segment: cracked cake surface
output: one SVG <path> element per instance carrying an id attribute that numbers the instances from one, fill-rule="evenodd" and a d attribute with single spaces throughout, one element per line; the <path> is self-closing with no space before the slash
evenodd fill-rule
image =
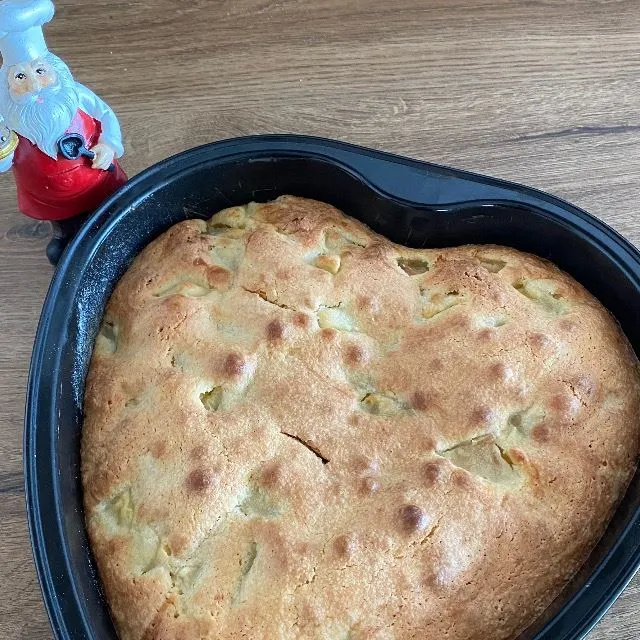
<path id="1" fill-rule="evenodd" d="M 271 203 L 228 208 L 206 221 L 192 219 L 175 225 L 144 249 L 117 285 L 108 304 L 88 373 L 81 454 L 86 520 L 92 548 L 118 633 L 123 640 L 257 639 L 380 640 L 402 639 L 495 640 L 513 638 L 551 602 L 595 545 L 634 472 L 639 447 L 640 393 L 637 359 L 614 319 L 582 286 L 548 262 L 512 249 L 490 245 L 416 251 L 393 243 L 326 204 L 285 195 Z"/>

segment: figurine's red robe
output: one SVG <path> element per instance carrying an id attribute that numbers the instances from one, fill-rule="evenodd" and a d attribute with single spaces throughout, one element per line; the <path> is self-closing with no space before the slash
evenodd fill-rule
<path id="1" fill-rule="evenodd" d="M 111 172 L 92 168 L 90 159 L 82 156 L 75 160 L 68 160 L 60 155 L 55 160 L 43 152 L 26 138 L 19 136 L 19 143 L 14 155 L 13 166 L 18 196 L 18 205 L 21 212 L 30 217 L 42 220 L 62 220 L 93 211 L 108 197 L 123 184 L 127 181 L 127 176 L 114 159 L 115 171 Z M 86 141 L 86 146 L 89 150 L 98 143 L 101 132 L 100 122 L 78 109 L 66 133 L 81 133 Z"/>

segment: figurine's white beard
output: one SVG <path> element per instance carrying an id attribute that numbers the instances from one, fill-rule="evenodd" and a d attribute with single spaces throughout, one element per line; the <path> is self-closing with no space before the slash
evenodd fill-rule
<path id="1" fill-rule="evenodd" d="M 0 113 L 3 117 L 7 126 L 29 140 L 52 158 L 57 158 L 58 154 L 57 141 L 67 130 L 79 107 L 79 100 L 74 80 L 68 68 L 59 58 L 49 54 L 55 60 L 49 60 L 56 70 L 58 78 L 56 85 L 42 89 L 38 94 L 30 94 L 17 101 L 9 93 L 6 82 L 2 83 L 0 78 Z"/>

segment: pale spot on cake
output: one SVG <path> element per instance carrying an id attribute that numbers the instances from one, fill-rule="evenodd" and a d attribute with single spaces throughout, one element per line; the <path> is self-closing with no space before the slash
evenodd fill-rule
<path id="1" fill-rule="evenodd" d="M 350 332 L 357 331 L 357 327 L 355 321 L 347 311 L 338 307 L 330 307 L 322 306 L 318 312 L 318 324 L 322 329 L 331 328 L 339 331 Z"/>
<path id="2" fill-rule="evenodd" d="M 173 347 L 168 351 L 168 354 L 171 354 L 169 362 L 171 367 L 183 371 L 189 366 L 190 360 L 189 356 L 185 353 L 181 352 L 178 353 L 174 352 Z"/>
<path id="3" fill-rule="evenodd" d="M 171 545 L 171 541 L 167 540 L 164 540 L 161 545 L 161 549 L 164 554 L 167 558 L 169 558 L 174 555 L 174 551 Z"/>
<path id="4" fill-rule="evenodd" d="M 223 388 L 218 386 L 211 389 L 200 394 L 200 400 L 204 408 L 208 411 L 217 411 L 220 407 L 223 397 Z"/>
<path id="5" fill-rule="evenodd" d="M 179 568 L 176 572 L 171 572 L 171 575 L 173 586 L 178 595 L 184 595 L 193 589 L 204 570 L 204 564 L 192 561 L 192 562 Z M 177 617 L 174 613 L 174 617 Z"/>
<path id="6" fill-rule="evenodd" d="M 225 279 L 228 284 L 231 285 L 233 280 L 232 273 L 237 271 L 244 260 L 246 247 L 243 241 L 232 236 L 236 234 L 227 234 L 222 238 L 218 238 L 214 244 L 207 247 L 210 257 L 216 264 L 215 266 L 222 267 L 230 272 Z"/>
<path id="7" fill-rule="evenodd" d="M 96 348 L 97 348 L 110 354 L 114 354 L 117 349 L 117 344 L 119 329 L 115 322 L 111 320 L 104 320 L 97 337 L 96 342 Z"/>
<path id="8" fill-rule="evenodd" d="M 132 572 L 143 575 L 164 564 L 166 560 L 166 555 L 163 550 L 162 542 L 157 532 L 147 525 L 140 523 L 132 532 L 131 556 Z"/>
<path id="9" fill-rule="evenodd" d="M 625 396 L 623 391 L 610 391 L 604 395 L 604 399 L 602 401 L 602 408 L 608 412 L 615 414 L 623 410 L 625 406 Z"/>
<path id="10" fill-rule="evenodd" d="M 538 305 L 549 313 L 556 315 L 565 315 L 569 310 L 570 306 L 569 301 L 561 294 L 560 284 L 548 279 L 522 279 L 514 284 L 515 289 Z"/>
<path id="11" fill-rule="evenodd" d="M 218 265 L 215 265 L 205 261 L 203 258 L 199 257 L 192 262 L 195 267 L 200 267 L 205 277 L 207 285 L 211 288 L 218 288 L 227 287 L 231 282 L 232 278 L 232 274 L 229 270 Z"/>
<path id="12" fill-rule="evenodd" d="M 378 416 L 392 416 L 400 414 L 408 409 L 407 405 L 399 398 L 395 396 L 378 393 L 368 393 L 360 400 L 360 408 L 367 413 Z"/>
<path id="13" fill-rule="evenodd" d="M 188 279 L 170 283 L 154 293 L 154 297 L 163 298 L 174 296 L 181 296 L 189 298 L 199 298 L 207 295 L 213 290 L 208 286 L 201 284 L 199 284 Z"/>
<path id="14" fill-rule="evenodd" d="M 238 206 L 230 207 L 219 212 L 212 217 L 207 223 L 207 230 L 218 230 L 222 231 L 226 229 L 246 229 L 250 215 L 250 208 L 247 204 L 246 206 Z"/>
<path id="15" fill-rule="evenodd" d="M 243 515 L 250 518 L 264 518 L 268 519 L 277 517 L 281 514 L 281 510 L 274 497 L 262 488 L 257 486 L 249 486 L 245 495 L 239 504 L 238 508 Z"/>
<path id="16" fill-rule="evenodd" d="M 423 311 L 424 318 L 428 320 L 434 319 L 453 307 L 461 304 L 465 301 L 465 297 L 456 289 L 451 289 L 443 292 L 437 291 L 431 291 L 425 290 L 421 291 L 425 304 Z"/>
<path id="17" fill-rule="evenodd" d="M 325 254 L 317 257 L 314 262 L 314 266 L 327 272 L 335 276 L 339 271 L 341 266 L 341 259 L 339 255 L 331 254 Z"/>
<path id="18" fill-rule="evenodd" d="M 130 487 L 126 487 L 109 500 L 102 501 L 95 510 L 97 514 L 112 533 L 120 529 L 130 529 L 133 523 L 135 510 Z"/>
<path id="19" fill-rule="evenodd" d="M 397 266 L 408 276 L 414 276 L 424 274 L 430 270 L 430 264 L 425 258 L 397 258 Z"/>
<path id="20" fill-rule="evenodd" d="M 510 415 L 508 422 L 508 427 L 515 429 L 525 436 L 530 435 L 535 427 L 545 419 L 546 413 L 543 407 L 535 405 L 532 405 L 524 410 L 517 411 Z"/>
<path id="21" fill-rule="evenodd" d="M 507 264 L 504 260 L 496 258 L 485 256 L 478 256 L 479 264 L 487 271 L 491 273 L 497 274 L 505 268 Z"/>
<path id="22" fill-rule="evenodd" d="M 368 242 L 364 238 L 360 239 L 346 230 L 331 228 L 326 230 L 325 234 L 324 243 L 328 250 L 337 253 L 341 253 L 348 249 L 352 249 L 357 247 L 364 248 Z"/>
<path id="23" fill-rule="evenodd" d="M 246 591 L 246 584 L 250 573 L 253 568 L 258 556 L 259 550 L 257 543 L 253 541 L 249 543 L 249 544 L 240 562 L 240 575 L 233 602 L 235 604 L 245 602 L 249 597 Z"/>
<path id="24" fill-rule="evenodd" d="M 474 321 L 475 327 L 479 329 L 496 329 L 502 327 L 507 324 L 508 320 L 505 315 L 489 315 L 485 316 L 475 316 Z"/>
<path id="25" fill-rule="evenodd" d="M 126 401 L 124 405 L 125 409 L 135 409 L 139 407 L 141 403 L 141 398 L 137 397 L 139 398 L 131 398 Z"/>
<path id="26" fill-rule="evenodd" d="M 510 458 L 508 454 L 492 436 L 487 434 L 455 445 L 438 453 L 453 464 L 489 482 L 507 487 L 516 487 L 522 483 L 521 475 Z"/>

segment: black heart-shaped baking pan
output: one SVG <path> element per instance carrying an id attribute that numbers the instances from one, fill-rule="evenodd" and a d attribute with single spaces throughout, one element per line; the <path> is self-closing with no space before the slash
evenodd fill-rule
<path id="1" fill-rule="evenodd" d="M 83 517 L 79 450 L 84 382 L 102 312 L 115 284 L 142 248 L 173 224 L 190 217 L 207 218 L 221 208 L 293 194 L 329 202 L 394 241 L 414 247 L 442 247 L 473 243 L 495 243 L 514 247 L 550 259 L 588 288 L 617 318 L 636 351 L 640 354 L 640 254 L 629 242 L 590 214 L 554 197 L 519 185 L 328 140 L 285 135 L 253 137 L 224 141 L 187 151 L 148 169 L 125 185 L 90 218 L 64 254 L 48 292 L 37 333 L 31 366 L 26 409 L 24 456 L 28 514 L 34 557 L 54 635 L 60 640 L 107 639 L 116 638 L 90 551 Z M 522 640 L 576 640 L 584 637 L 628 583 L 640 564 L 640 473 L 636 474 L 606 533 L 581 571 L 541 618 L 521 636 Z"/>

